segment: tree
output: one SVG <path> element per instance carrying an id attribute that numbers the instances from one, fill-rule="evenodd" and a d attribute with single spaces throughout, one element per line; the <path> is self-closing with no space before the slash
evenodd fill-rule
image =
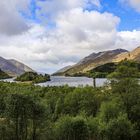
<path id="1" fill-rule="evenodd" d="M 131 122 L 135 124 L 135 130 L 140 130 L 140 113 L 138 113 L 140 110 L 139 111 L 140 101 L 140 92 L 139 79 L 138 81 L 139 75 L 139 71 L 137 63 L 136 63 L 132 61 L 127 61 L 125 60 L 120 63 L 115 72 L 110 75 L 112 83 L 111 84 L 112 91 L 114 95 L 113 97 L 115 96 L 121 99 L 122 103 L 123 103 L 122 105 L 124 108 L 127 114 L 128 118 Z M 140 131 L 137 131 L 136 137 L 138 138 L 140 135 Z"/>
<path id="2" fill-rule="evenodd" d="M 62 140 L 88 140 L 89 130 L 88 132 L 88 127 L 84 118 L 80 117 L 73 117 L 65 116 L 67 117 L 63 117 L 57 121 L 55 125 L 56 139 L 60 140 L 64 139 Z"/>
<path id="3" fill-rule="evenodd" d="M 37 140 L 38 138 L 37 134 L 37 130 L 41 125 L 43 122 L 45 111 L 45 109 L 43 105 L 42 105 L 37 101 L 31 100 L 30 105 L 30 109 L 29 107 L 30 113 L 30 118 L 32 122 L 32 140 Z"/>
<path id="4" fill-rule="evenodd" d="M 134 134 L 134 126 L 128 118 L 127 115 L 123 109 L 121 104 L 118 102 L 114 101 L 110 101 L 110 102 L 103 103 L 101 106 L 100 112 L 98 117 L 99 127 L 98 126 L 99 139 L 104 140 L 128 140 L 132 138 Z"/>
<path id="5" fill-rule="evenodd" d="M 107 124 L 105 130 L 105 137 L 109 140 L 129 140 L 133 138 L 134 132 L 134 127 L 133 129 L 134 125 L 131 122 L 127 117 L 127 114 L 119 114 L 117 118 L 111 119 Z"/>
<path id="6" fill-rule="evenodd" d="M 98 108 L 99 110 L 101 100 L 99 96 L 97 96 L 98 92 L 98 90 L 96 89 L 91 88 L 93 87 L 87 87 L 85 88 L 78 88 L 76 89 L 72 92 L 67 95 L 64 101 L 64 113 L 66 114 L 70 114 L 75 116 L 76 115 L 82 112 L 84 112 L 87 114 L 85 115 L 91 116 L 89 115 L 95 116 L 98 111 Z"/>
<path id="7" fill-rule="evenodd" d="M 13 94 L 8 98 L 7 102 L 8 100 L 7 108 L 7 112 L 6 110 L 9 119 L 12 121 L 13 121 L 15 128 L 14 126 L 15 130 L 15 140 L 20 140 L 18 139 L 25 140 L 27 139 L 27 127 L 28 123 L 29 111 L 29 105 L 28 103 L 30 99 L 27 96 L 19 94 Z"/>
<path id="8" fill-rule="evenodd" d="M 15 133 L 15 140 L 27 140 L 30 136 L 31 135 L 32 140 L 36 140 L 37 138 L 37 128 L 42 125 L 45 109 L 44 111 L 44 106 L 43 106 L 39 103 L 37 99 L 34 99 L 34 97 L 22 94 L 11 94 L 8 99 L 7 108 L 7 115 L 10 120 L 13 121 L 14 125 Z M 28 132 L 28 128 L 30 128 L 29 130 L 33 130 Z"/>

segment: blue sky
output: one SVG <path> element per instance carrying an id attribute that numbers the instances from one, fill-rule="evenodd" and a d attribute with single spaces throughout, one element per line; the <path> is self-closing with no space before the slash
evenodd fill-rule
<path id="1" fill-rule="evenodd" d="M 130 51 L 134 49 L 140 45 L 140 0 L 20 0 L 8 1 L 10 0 L 0 1 L 0 56 L 10 59 L 15 59 L 20 61 L 28 65 L 37 71 L 49 73 L 52 73 L 61 68 L 66 66 L 75 64 L 83 58 L 94 52 L 109 50 L 120 48 L 130 50 Z"/>
<path id="2" fill-rule="evenodd" d="M 119 26 L 118 29 L 118 30 L 122 31 L 120 30 L 130 30 L 139 29 L 140 27 L 140 13 L 136 12 L 136 10 L 132 8 L 127 4 L 125 5 L 116 0 L 102 0 L 102 7 L 101 11 L 103 12 L 107 12 L 105 11 L 112 13 L 117 16 L 120 17 L 121 21 Z"/>

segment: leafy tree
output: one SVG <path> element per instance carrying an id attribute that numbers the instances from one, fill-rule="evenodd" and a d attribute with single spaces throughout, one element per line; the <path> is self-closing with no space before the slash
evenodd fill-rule
<path id="1" fill-rule="evenodd" d="M 131 139 L 134 135 L 134 126 L 128 118 L 127 115 L 123 109 L 121 104 L 115 100 L 116 101 L 107 102 L 102 104 L 98 119 L 99 123 L 98 134 L 99 132 L 99 137 L 100 139 L 111 140 L 126 140 Z"/>
<path id="2" fill-rule="evenodd" d="M 80 113 L 80 112 L 84 112 L 88 115 L 90 115 L 95 116 L 100 106 L 101 98 L 97 96 L 96 96 L 98 92 L 99 91 L 90 87 L 87 87 L 82 89 L 80 88 L 78 88 L 73 91 L 73 92 L 68 94 L 65 99 L 64 104 L 65 108 L 64 106 L 64 112 L 67 114 L 71 114 L 76 115 Z"/>
<path id="3" fill-rule="evenodd" d="M 137 63 L 136 63 L 132 61 L 129 61 L 125 60 L 121 62 L 120 62 L 116 70 L 107 77 L 111 78 L 115 78 L 119 80 L 121 79 L 128 78 L 138 78 L 140 75 L 139 76 L 139 71 Z"/>
<path id="4" fill-rule="evenodd" d="M 106 139 L 111 140 L 128 140 L 133 138 L 134 132 L 133 126 L 134 127 L 130 120 L 128 119 L 126 114 L 119 114 L 117 118 L 112 119 L 107 123 L 104 131 L 104 135 Z"/>
<path id="5" fill-rule="evenodd" d="M 56 139 L 61 140 L 59 139 L 63 140 L 61 139 L 66 140 L 88 140 L 88 133 L 89 135 L 88 127 L 85 120 L 81 117 L 73 117 L 75 118 L 67 116 L 66 117 L 62 117 L 55 125 Z"/>
<path id="6" fill-rule="evenodd" d="M 140 128 L 140 119 L 139 109 L 138 109 L 140 105 L 140 89 L 138 77 L 139 77 L 139 71 L 137 63 L 136 63 L 132 61 L 126 61 L 126 60 L 121 62 L 115 72 L 110 75 L 113 79 L 111 84 L 112 88 L 112 93 L 113 91 L 114 96 L 116 96 L 120 98 L 122 102 L 126 112 L 128 116 L 128 118 L 131 122 L 136 124 L 135 126 L 136 128 L 134 129 L 139 130 Z M 136 138 L 140 136 L 140 131 L 139 132 L 138 130 Z"/>

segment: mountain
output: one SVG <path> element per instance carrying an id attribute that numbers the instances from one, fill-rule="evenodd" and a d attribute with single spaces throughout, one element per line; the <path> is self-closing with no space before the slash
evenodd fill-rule
<path id="1" fill-rule="evenodd" d="M 73 66 L 67 66 L 59 70 L 52 74 L 53 76 L 58 75 L 63 75 L 63 73 L 71 68 Z"/>
<path id="2" fill-rule="evenodd" d="M 137 48 L 130 52 L 126 52 L 118 55 L 113 59 L 113 62 L 119 62 L 125 59 L 129 60 L 133 60 L 139 62 L 140 62 L 140 47 L 137 47 Z"/>
<path id="3" fill-rule="evenodd" d="M 114 49 L 116 50 L 111 50 L 95 53 L 93 53 L 83 59 L 76 64 L 77 65 L 72 66 L 68 69 L 62 73 L 60 74 L 63 75 L 74 75 L 76 73 L 84 73 L 95 68 L 95 67 L 108 63 L 114 62 L 114 60 L 116 60 L 118 55 L 120 55 L 126 53 L 130 53 L 126 50 L 122 49 Z M 57 75 L 59 75 L 59 73 L 54 74 Z"/>
<path id="4" fill-rule="evenodd" d="M 0 69 L 0 79 L 6 79 L 11 77 L 6 73 Z"/>
<path id="5" fill-rule="evenodd" d="M 9 61 L 18 68 L 20 68 L 20 69 L 25 71 L 26 72 L 34 71 L 31 69 L 31 68 L 24 64 L 13 59 L 10 59 Z"/>
<path id="6" fill-rule="evenodd" d="M 2 57 L 0 57 L 0 69 L 6 73 L 11 76 L 15 76 L 23 74 L 25 72 L 31 71 L 32 73 L 33 70 L 24 64 L 15 60 L 11 59 L 11 60 L 6 59 Z"/>

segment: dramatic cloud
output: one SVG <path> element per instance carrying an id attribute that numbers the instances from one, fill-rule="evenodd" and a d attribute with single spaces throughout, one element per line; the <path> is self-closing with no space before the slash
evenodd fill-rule
<path id="1" fill-rule="evenodd" d="M 60 67 L 70 64 L 73 64 L 83 57 L 94 51 L 107 49 L 112 47 L 115 43 L 115 38 L 117 37 L 117 33 L 116 28 L 119 23 L 120 19 L 112 14 L 106 13 L 102 14 L 96 11 L 84 11 L 80 8 L 76 8 L 57 16 L 56 21 L 56 28 L 46 31 L 45 27 L 38 25 L 33 25 L 31 29 L 27 32 L 21 35 L 12 37 L 8 39 L 9 44 L 1 49 L 1 53 L 8 57 L 16 56 L 20 60 L 28 63 L 34 68 L 38 70 L 42 70 L 43 66 L 43 64 L 49 67 L 53 65 L 55 71 L 55 66 Z M 10 56 L 7 50 L 7 46 L 9 51 L 16 50 Z M 38 64 L 42 66 L 42 67 L 38 67 Z M 35 61 L 37 65 L 35 67 Z M 105 47 L 108 46 L 108 48 Z"/>
<path id="2" fill-rule="evenodd" d="M 96 51 L 101 51 L 118 48 L 131 49 L 138 46 L 140 43 L 140 31 L 124 31 L 118 32 L 117 29 L 121 20 L 120 18 L 116 16 L 111 13 L 106 12 L 102 13 L 98 11 L 94 10 L 88 11 L 87 8 L 90 5 L 94 6 L 99 8 L 101 5 L 99 0 L 50 0 L 44 1 L 40 0 L 36 1 L 36 6 L 40 8 L 36 12 L 36 17 L 41 19 L 41 23 L 37 23 L 34 21 L 30 22 L 30 28 L 28 28 L 29 22 L 24 18 L 20 16 L 19 10 L 23 10 L 27 13 L 31 14 L 28 8 L 29 4 L 30 4 L 29 0 L 11 0 L 10 8 L 8 5 L 8 0 L 4 0 L 6 1 L 0 2 L 0 17 L 1 15 L 0 24 L 0 56 L 7 58 L 14 58 L 29 65 L 34 69 L 38 71 L 48 72 L 51 73 L 64 66 L 70 65 L 74 64 L 82 58 Z"/>
<path id="3" fill-rule="evenodd" d="M 4 0 L 0 1 L 0 34 L 12 35 L 19 34 L 23 32 L 28 30 L 29 27 L 28 26 L 25 21 L 20 15 L 18 10 L 25 8 L 24 9 L 28 6 L 27 5 L 28 1 L 26 0 L 20 0 L 20 2 L 19 4 L 19 0 Z"/>

